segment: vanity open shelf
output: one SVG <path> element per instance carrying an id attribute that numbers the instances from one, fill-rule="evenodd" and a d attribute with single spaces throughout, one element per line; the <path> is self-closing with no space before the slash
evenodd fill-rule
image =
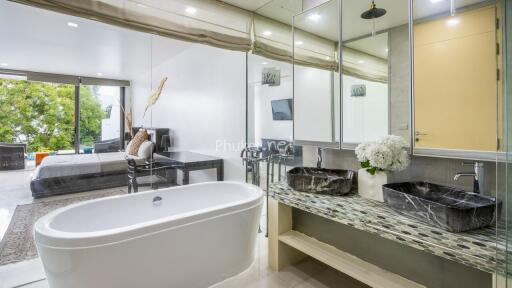
<path id="1" fill-rule="evenodd" d="M 421 288 L 425 286 L 416 283 L 372 264 L 343 251 L 296 231 L 291 230 L 278 236 L 279 241 L 319 261 L 324 263 L 349 276 L 371 287 L 394 288 Z"/>

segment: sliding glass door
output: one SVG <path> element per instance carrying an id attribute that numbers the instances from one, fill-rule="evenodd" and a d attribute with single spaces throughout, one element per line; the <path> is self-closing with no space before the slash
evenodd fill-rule
<path id="1" fill-rule="evenodd" d="M 9 143 L 27 143 L 27 153 L 38 152 L 53 152 L 74 151 L 75 141 L 75 103 L 75 86 L 73 85 L 0 78 L 0 142 Z"/>
<path id="2" fill-rule="evenodd" d="M 122 100 L 120 87 L 114 86 L 80 85 L 79 105 L 80 117 L 79 125 L 80 135 L 79 133 L 80 144 L 79 149 L 81 153 L 97 153 L 114 152 L 118 151 L 122 148 L 121 143 L 121 115 L 122 111 L 121 106 Z"/>

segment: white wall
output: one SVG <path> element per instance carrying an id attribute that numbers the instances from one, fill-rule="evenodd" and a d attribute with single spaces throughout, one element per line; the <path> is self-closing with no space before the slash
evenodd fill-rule
<path id="1" fill-rule="evenodd" d="M 343 140 L 347 143 L 358 143 L 366 141 L 375 140 L 383 136 L 388 135 L 388 85 L 386 84 L 359 79 L 351 76 L 343 75 Z M 363 84 L 366 85 L 366 96 L 362 97 L 351 97 L 351 85 Z"/>
<path id="2" fill-rule="evenodd" d="M 245 92 L 246 86 L 245 69 L 245 53 L 224 50 L 202 45 L 155 37 L 153 41 L 152 57 L 153 61 L 151 76 L 153 91 L 162 77 L 169 77 L 159 100 L 143 120 L 142 113 L 148 94 L 146 75 L 141 75 L 140 81 L 133 81 L 134 121 L 135 125 L 170 128 L 173 139 L 173 147 L 178 150 L 183 150 L 218 156 L 224 158 L 224 170 L 225 180 L 244 181 L 245 173 L 239 154 L 245 138 Z M 190 179 L 191 183 L 216 179 L 215 170 L 191 172 Z M 166 48 L 170 45 L 176 45 L 181 46 L 181 52 L 166 58 Z"/>
<path id="3" fill-rule="evenodd" d="M 255 113 L 254 118 L 255 127 L 254 132 L 256 144 L 260 145 L 262 137 L 263 138 L 285 140 L 289 141 L 293 139 L 293 121 L 289 120 L 277 121 L 273 119 L 272 112 L 271 101 L 282 99 L 292 99 L 292 82 L 291 77 L 281 79 L 281 85 L 272 87 L 265 85 L 258 84 L 253 86 L 254 92 L 254 109 Z"/>
<path id="4" fill-rule="evenodd" d="M 248 140 L 250 144 L 261 145 L 261 138 L 285 140 L 289 141 L 293 140 L 293 121 L 290 120 L 278 121 L 273 120 L 271 104 L 271 100 L 288 99 L 293 99 L 292 86 L 292 80 L 291 76 L 292 64 L 272 60 L 256 55 L 250 54 L 248 58 L 249 62 L 248 73 L 249 84 L 248 91 Z M 280 85 L 278 86 L 261 85 L 262 75 L 263 68 L 274 68 L 279 69 L 281 74 Z"/>
<path id="5" fill-rule="evenodd" d="M 333 142 L 332 128 L 333 120 L 333 101 L 331 87 L 332 72 L 309 67 L 295 66 L 294 74 L 295 80 L 294 110 L 295 140 L 301 140 L 325 142 Z"/>

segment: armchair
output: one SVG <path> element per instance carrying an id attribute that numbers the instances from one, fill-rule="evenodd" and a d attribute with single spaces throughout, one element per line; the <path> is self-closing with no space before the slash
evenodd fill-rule
<path id="1" fill-rule="evenodd" d="M 26 143 L 0 143 L 0 170 L 10 170 L 25 169 L 25 161 Z"/>

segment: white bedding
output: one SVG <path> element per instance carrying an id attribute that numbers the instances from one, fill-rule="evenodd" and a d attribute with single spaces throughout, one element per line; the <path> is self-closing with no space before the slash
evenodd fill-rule
<path id="1" fill-rule="evenodd" d="M 111 152 L 109 153 L 85 154 L 57 155 L 49 156 L 44 158 L 41 164 L 36 170 L 34 177 L 34 179 L 38 179 L 89 174 L 105 172 L 110 172 L 127 170 L 126 153 L 124 152 Z M 137 160 L 137 162 L 144 162 L 144 160 L 138 157 L 130 156 Z"/>

